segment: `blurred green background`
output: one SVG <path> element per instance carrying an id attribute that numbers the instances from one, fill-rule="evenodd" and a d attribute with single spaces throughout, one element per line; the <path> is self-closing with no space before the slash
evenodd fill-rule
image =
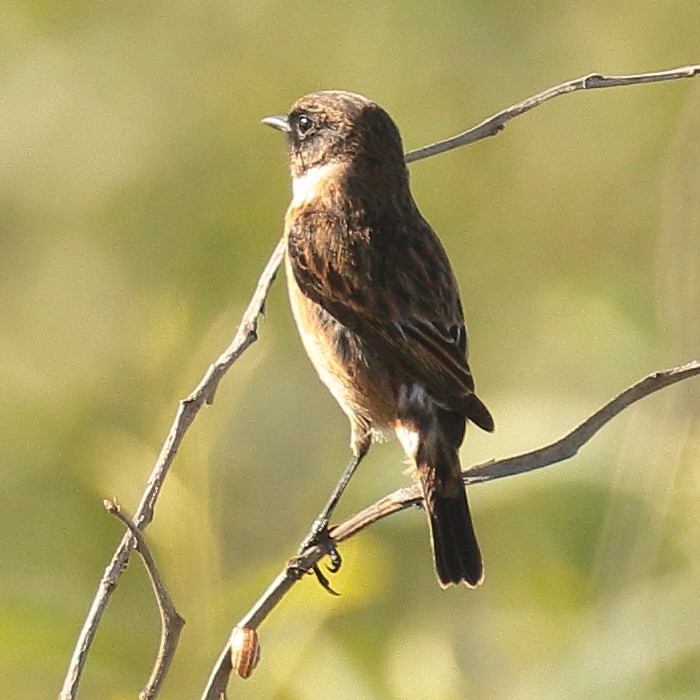
<path id="1" fill-rule="evenodd" d="M 133 512 L 176 407 L 230 338 L 280 230 L 290 191 L 282 138 L 258 123 L 263 115 L 284 111 L 300 95 L 323 87 L 355 90 L 376 99 L 396 118 L 408 150 L 451 135 L 539 89 L 588 72 L 625 73 L 668 68 L 700 61 L 700 5 L 696 0 L 574 3 L 463 2 L 105 2 L 5 2 L 0 27 L 0 480 L 0 697 L 20 699 L 55 698 L 88 606 L 122 529 L 99 505 L 109 495 Z M 472 507 L 486 562 L 486 582 L 479 590 L 438 590 L 422 512 L 395 515 L 342 547 L 345 567 L 332 581 L 343 597 L 331 598 L 309 579 L 297 587 L 262 628 L 262 663 L 250 681 L 232 681 L 231 698 L 321 698 L 687 698 L 700 696 L 700 385 L 693 379 L 646 400 L 621 416 L 571 463 L 470 489 Z M 494 437 L 471 431 L 462 453 L 464 465 L 533 448 L 557 437 L 643 374 L 698 357 L 700 346 L 700 83 L 700 79 L 567 96 L 516 120 L 499 137 L 410 166 L 416 200 L 444 241 L 461 284 L 478 388 L 498 421 Z M 276 282 L 257 342 L 220 386 L 215 405 L 201 413 L 175 463 L 147 536 L 187 627 L 162 697 L 197 698 L 230 628 L 292 553 L 347 458 L 348 426 L 302 354 L 280 281 Z M 103 620 L 81 687 L 81 698 L 132 699 L 146 678 L 158 643 L 158 617 L 142 566 L 133 559 Z M 407 482 L 394 440 L 374 448 L 340 506 L 342 516 Z"/>

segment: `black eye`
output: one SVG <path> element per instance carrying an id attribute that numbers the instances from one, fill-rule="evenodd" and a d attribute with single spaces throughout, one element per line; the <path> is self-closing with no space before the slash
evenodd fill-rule
<path id="1" fill-rule="evenodd" d="M 297 130 L 300 136 L 303 137 L 309 134 L 309 132 L 313 129 L 315 125 L 313 120 L 306 114 L 303 114 L 298 117 L 297 122 Z"/>

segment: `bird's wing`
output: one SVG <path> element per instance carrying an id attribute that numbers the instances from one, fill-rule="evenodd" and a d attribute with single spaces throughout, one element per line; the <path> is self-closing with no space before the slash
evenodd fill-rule
<path id="1" fill-rule="evenodd" d="M 423 386 L 438 403 L 465 416 L 486 430 L 493 430 L 493 421 L 487 409 L 474 393 L 474 382 L 466 357 L 466 334 L 456 283 L 444 250 L 427 223 L 420 220 L 421 227 L 399 237 L 393 231 L 382 228 L 338 236 L 338 222 L 326 215 L 316 212 L 297 218 L 288 228 L 288 253 L 292 271 L 301 291 L 366 342 L 390 369 Z"/>

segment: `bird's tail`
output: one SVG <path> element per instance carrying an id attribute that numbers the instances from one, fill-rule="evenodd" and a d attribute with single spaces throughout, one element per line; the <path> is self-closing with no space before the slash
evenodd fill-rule
<path id="1" fill-rule="evenodd" d="M 471 519 L 457 451 L 443 440 L 437 440 L 431 445 L 420 444 L 416 458 L 416 464 L 422 487 L 431 535 L 436 575 L 442 588 L 462 582 L 471 587 L 479 585 L 483 579 L 483 567 L 481 555 Z"/>

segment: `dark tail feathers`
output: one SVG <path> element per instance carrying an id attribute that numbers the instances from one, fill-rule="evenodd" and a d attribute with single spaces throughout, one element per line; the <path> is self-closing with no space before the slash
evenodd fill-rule
<path id="1" fill-rule="evenodd" d="M 443 446 L 435 451 L 437 460 L 421 460 L 419 453 L 417 464 L 425 500 L 425 506 L 430 527 L 435 568 L 440 585 L 444 588 L 452 584 L 463 582 L 472 587 L 479 585 L 483 579 L 483 567 L 481 555 L 471 519 L 457 453 L 455 449 Z"/>

